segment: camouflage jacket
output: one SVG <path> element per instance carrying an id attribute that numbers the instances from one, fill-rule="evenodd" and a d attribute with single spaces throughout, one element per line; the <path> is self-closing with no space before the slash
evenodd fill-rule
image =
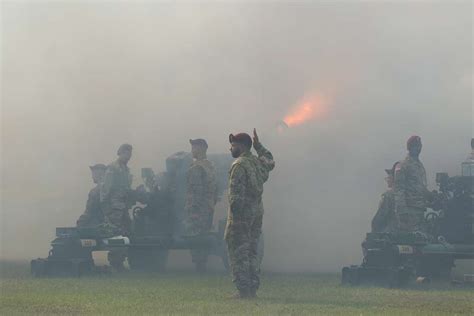
<path id="1" fill-rule="evenodd" d="M 203 159 L 199 160 L 195 160 L 191 165 L 187 173 L 187 183 L 186 202 L 185 209 L 189 212 L 200 212 L 213 210 L 216 202 L 217 202 L 217 191 L 216 172 L 213 163 L 207 159 Z"/>
<path id="2" fill-rule="evenodd" d="M 241 215 L 248 214 L 264 214 L 263 205 L 262 201 L 263 185 L 268 179 L 270 171 L 274 168 L 275 164 L 271 153 L 259 143 L 255 143 L 253 147 L 257 150 L 258 157 L 253 155 L 250 151 L 243 153 L 240 157 L 235 160 L 230 169 L 229 186 L 229 218 L 239 214 Z"/>
<path id="3" fill-rule="evenodd" d="M 391 189 L 383 193 L 376 213 L 373 219 L 371 224 L 372 232 L 385 232 L 390 231 L 396 228 L 397 221 L 395 211 L 395 196 L 394 191 L 395 190 Z"/>
<path id="4" fill-rule="evenodd" d="M 419 159 L 408 156 L 405 160 L 398 164 L 395 170 L 395 176 L 394 185 L 396 209 L 399 211 L 404 208 L 409 207 L 422 208 L 426 208 L 426 201 L 429 194 L 427 187 L 426 171 L 423 165 Z"/>
<path id="5" fill-rule="evenodd" d="M 100 191 L 100 201 L 108 207 L 116 209 L 125 209 L 129 207 L 131 203 L 130 202 L 131 189 L 132 177 L 127 166 L 120 164 L 118 160 L 108 165 Z"/>
<path id="6" fill-rule="evenodd" d="M 103 215 L 100 203 L 100 186 L 99 184 L 89 191 L 88 198 L 86 205 L 86 208 L 84 212 L 77 221 L 77 226 L 82 226 L 80 227 L 98 225 L 103 222 Z"/>

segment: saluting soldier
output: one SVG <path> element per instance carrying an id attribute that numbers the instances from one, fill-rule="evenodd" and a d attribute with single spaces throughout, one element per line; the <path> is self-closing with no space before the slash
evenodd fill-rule
<path id="1" fill-rule="evenodd" d="M 233 157 L 237 158 L 231 166 L 229 181 L 229 208 L 225 236 L 228 248 L 229 259 L 234 283 L 238 291 L 233 298 L 251 298 L 255 297 L 260 284 L 259 274 L 260 270 L 257 254 L 258 241 L 261 234 L 264 209 L 262 200 L 263 184 L 268 180 L 270 171 L 275 167 L 272 154 L 260 142 L 255 128 L 253 142 L 250 136 L 244 132 L 236 135 L 229 134 L 230 150 Z M 258 156 L 251 154 L 252 142 Z"/>

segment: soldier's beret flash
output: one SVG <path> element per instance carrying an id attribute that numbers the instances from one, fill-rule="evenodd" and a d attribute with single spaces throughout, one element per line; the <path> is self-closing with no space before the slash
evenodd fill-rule
<path id="1" fill-rule="evenodd" d="M 102 164 L 96 164 L 92 166 L 90 166 L 91 171 L 92 170 L 106 170 L 107 166 L 106 168 L 106 165 Z"/>
<path id="2" fill-rule="evenodd" d="M 117 154 L 121 154 L 124 151 L 132 151 L 133 148 L 132 145 L 128 144 L 122 144 L 117 151 Z"/>
<path id="3" fill-rule="evenodd" d="M 240 133 L 235 135 L 231 134 L 229 136 L 229 142 L 232 143 L 238 143 L 246 145 L 250 148 L 252 147 L 252 140 L 250 136 L 246 133 Z"/>
<path id="4" fill-rule="evenodd" d="M 205 139 L 190 139 L 189 141 L 191 145 L 200 146 L 207 148 L 208 148 L 208 145 Z"/>

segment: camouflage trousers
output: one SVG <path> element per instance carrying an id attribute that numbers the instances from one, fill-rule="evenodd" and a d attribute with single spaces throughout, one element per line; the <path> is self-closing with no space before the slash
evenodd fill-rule
<path id="1" fill-rule="evenodd" d="M 188 221 L 186 227 L 188 233 L 195 235 L 203 234 L 207 233 L 211 230 L 213 221 L 214 210 L 206 210 L 202 212 L 194 212 L 189 215 Z M 205 268 L 209 254 L 209 250 L 197 249 L 193 249 L 190 251 L 192 258 L 192 262 L 201 268 Z"/>
<path id="2" fill-rule="evenodd" d="M 260 270 L 259 262 L 257 254 L 259 238 L 262 230 L 262 224 L 263 214 L 258 215 L 242 216 L 232 216 L 228 218 L 225 234 L 225 239 L 227 243 L 230 267 L 232 272 L 233 282 L 239 291 L 257 290 L 260 285 L 260 280 L 259 276 Z"/>
<path id="3" fill-rule="evenodd" d="M 398 217 L 396 216 L 394 211 L 391 211 L 393 212 L 387 213 L 377 212 L 373 219 L 371 224 L 372 232 L 390 232 L 397 231 L 398 229 Z"/>
<path id="4" fill-rule="evenodd" d="M 128 209 L 122 209 L 106 206 L 103 210 L 104 215 L 105 223 L 109 224 L 113 229 L 116 235 L 120 234 L 124 235 L 128 235 L 131 231 L 131 221 L 130 217 L 128 213 Z M 123 268 L 123 264 L 127 256 L 127 249 L 115 249 L 109 251 L 108 256 L 108 260 L 111 266 L 119 270 Z"/>
<path id="5" fill-rule="evenodd" d="M 117 230 L 116 234 L 128 235 L 131 230 L 131 221 L 130 217 L 128 213 L 128 209 L 124 209 L 114 208 L 109 206 L 105 206 L 103 210 L 104 218 L 105 223 L 106 223 L 113 227 Z"/>
<path id="6" fill-rule="evenodd" d="M 424 216 L 424 213 L 426 209 L 422 208 L 412 207 L 405 207 L 397 212 L 398 224 L 399 231 L 406 232 L 413 232 L 418 231 L 425 232 L 426 228 Z"/>
<path id="7" fill-rule="evenodd" d="M 93 227 L 101 225 L 104 222 L 102 217 L 97 216 L 93 216 L 89 214 L 85 213 L 81 215 L 77 221 L 76 224 L 77 227 Z"/>

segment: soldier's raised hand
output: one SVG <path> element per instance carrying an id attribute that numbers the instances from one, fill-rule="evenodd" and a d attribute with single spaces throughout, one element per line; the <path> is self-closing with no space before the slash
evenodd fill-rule
<path id="1" fill-rule="evenodd" d="M 255 128 L 253 130 L 253 142 L 254 144 L 259 143 L 259 139 Z"/>

